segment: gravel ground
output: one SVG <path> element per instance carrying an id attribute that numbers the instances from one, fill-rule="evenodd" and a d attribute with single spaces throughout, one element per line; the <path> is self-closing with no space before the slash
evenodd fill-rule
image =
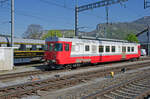
<path id="1" fill-rule="evenodd" d="M 93 93 L 99 90 L 101 90 L 111 85 L 116 85 L 114 84 L 120 83 L 120 82 L 133 77 L 140 73 L 144 73 L 140 70 L 145 70 L 150 69 L 150 67 L 145 67 L 147 68 L 139 68 L 141 69 L 127 71 L 126 73 L 116 74 L 114 78 L 109 77 L 109 76 L 102 78 L 98 78 L 91 81 L 86 82 L 86 81 L 83 83 L 79 85 L 64 89 L 54 91 L 50 92 L 41 92 L 39 91 L 38 93 L 40 97 L 35 99 L 79 99 L 84 96 L 90 93 Z M 28 97 L 27 97 L 24 99 L 32 99 Z"/>
<path id="2" fill-rule="evenodd" d="M 0 87 L 4 87 L 8 86 L 22 83 L 31 82 L 32 80 L 32 78 L 36 78 L 40 80 L 42 80 L 55 77 L 55 75 L 60 75 L 60 77 L 67 75 L 76 74 L 86 72 L 98 70 L 105 69 L 111 67 L 118 67 L 126 65 L 129 65 L 137 63 L 150 62 L 150 60 L 146 60 L 144 61 L 138 61 L 127 63 L 110 64 L 100 65 L 96 67 L 85 68 L 74 70 L 68 71 L 70 70 L 66 70 L 62 72 L 56 71 L 58 72 L 54 72 L 50 74 L 48 73 L 49 74 L 34 75 L 33 77 L 33 75 L 25 77 L 21 77 L 16 79 L 11 79 L 0 81 Z M 24 68 L 20 67 L 22 71 L 23 70 L 31 70 L 31 68 Z M 34 68 L 37 66 L 33 67 Z M 18 70 L 20 70 L 19 68 Z"/>

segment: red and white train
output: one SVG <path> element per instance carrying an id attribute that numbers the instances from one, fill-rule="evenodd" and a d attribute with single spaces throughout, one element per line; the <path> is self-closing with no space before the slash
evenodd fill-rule
<path id="1" fill-rule="evenodd" d="M 69 64 L 90 63 L 99 63 L 117 61 L 124 60 L 137 59 L 139 58 L 141 54 L 140 49 L 140 44 L 135 43 L 131 43 L 124 40 L 106 39 L 100 38 L 96 39 L 84 38 L 78 39 L 80 38 L 65 38 L 51 37 L 46 39 L 46 45 L 45 58 L 49 64 L 53 64 L 60 65 L 64 66 Z"/>

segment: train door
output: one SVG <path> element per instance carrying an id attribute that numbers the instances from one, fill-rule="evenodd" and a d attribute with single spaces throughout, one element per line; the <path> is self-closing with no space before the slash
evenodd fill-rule
<path id="1" fill-rule="evenodd" d="M 99 61 L 101 62 L 102 61 L 102 57 L 104 52 L 104 45 L 99 45 L 98 51 L 99 53 Z"/>
<path id="2" fill-rule="evenodd" d="M 91 45 L 87 43 L 85 44 L 84 45 L 84 53 L 83 60 L 81 61 L 86 62 L 91 62 Z"/>
<path id="3" fill-rule="evenodd" d="M 141 49 L 139 45 L 138 48 L 138 55 L 141 56 Z"/>
<path id="4" fill-rule="evenodd" d="M 82 43 L 78 43 L 80 47 L 80 54 L 83 55 L 84 51 L 84 45 Z"/>
<path id="5" fill-rule="evenodd" d="M 54 57 L 52 57 L 53 55 L 53 51 L 54 53 L 53 48 L 54 44 L 49 42 L 45 44 L 45 55 L 48 60 L 50 60 Z"/>
<path id="6" fill-rule="evenodd" d="M 126 59 L 126 46 L 122 46 L 122 59 Z"/>
<path id="7" fill-rule="evenodd" d="M 63 52 L 64 56 L 62 57 L 66 58 L 69 58 L 71 53 L 71 45 L 68 43 L 62 43 L 64 44 L 64 48 Z"/>

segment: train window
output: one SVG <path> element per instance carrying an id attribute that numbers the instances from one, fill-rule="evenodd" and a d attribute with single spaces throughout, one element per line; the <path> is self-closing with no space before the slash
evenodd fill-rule
<path id="1" fill-rule="evenodd" d="M 63 46 L 62 45 L 64 44 L 60 43 L 56 43 L 54 47 L 54 51 L 63 51 Z"/>
<path id="2" fill-rule="evenodd" d="M 49 51 L 52 51 L 53 49 L 53 44 L 51 42 L 49 45 Z"/>
<path id="3" fill-rule="evenodd" d="M 112 52 L 115 52 L 116 50 L 115 46 L 112 46 Z"/>
<path id="4" fill-rule="evenodd" d="M 85 47 L 85 51 L 89 51 L 90 49 L 89 45 L 86 45 Z"/>
<path id="5" fill-rule="evenodd" d="M 104 52 L 104 46 L 99 46 L 99 52 Z"/>
<path id="6" fill-rule="evenodd" d="M 65 44 L 65 51 L 69 51 L 69 44 Z"/>
<path id="7" fill-rule="evenodd" d="M 31 47 L 32 50 L 37 50 L 37 46 L 36 45 L 32 45 L 32 49 Z"/>
<path id="8" fill-rule="evenodd" d="M 122 47 L 122 52 L 126 52 L 126 47 Z"/>
<path id="9" fill-rule="evenodd" d="M 19 50 L 25 51 L 26 49 L 26 45 L 22 44 L 21 43 Z"/>
<path id="10" fill-rule="evenodd" d="M 130 52 L 130 47 L 128 47 L 128 52 Z"/>
<path id="11" fill-rule="evenodd" d="M 106 46 L 106 52 L 110 52 L 110 46 Z"/>
<path id="12" fill-rule="evenodd" d="M 131 51 L 134 52 L 134 47 L 133 48 L 132 46 Z"/>

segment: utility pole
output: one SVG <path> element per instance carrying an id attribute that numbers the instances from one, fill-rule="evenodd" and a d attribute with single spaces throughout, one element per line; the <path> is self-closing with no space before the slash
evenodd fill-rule
<path id="1" fill-rule="evenodd" d="M 109 21 L 108 23 L 109 19 L 109 9 L 107 5 L 106 7 L 106 22 L 107 20 L 106 24 L 108 25 Z"/>
<path id="2" fill-rule="evenodd" d="M 106 6 L 106 23 L 105 34 L 105 38 L 107 38 L 107 31 L 106 31 L 108 27 L 109 23 L 108 20 L 109 22 L 109 14 L 108 10 L 109 10 L 108 6 Z"/>
<path id="3" fill-rule="evenodd" d="M 11 47 L 13 47 L 14 43 L 14 0 L 11 0 Z"/>
<path id="4" fill-rule="evenodd" d="M 150 50 L 149 52 L 150 48 L 149 42 L 150 43 L 149 35 L 150 37 L 149 32 L 149 28 L 150 28 L 148 24 L 148 26 L 147 37 L 148 37 L 147 46 L 147 51 L 148 49 L 147 53 L 149 57 L 150 55 Z"/>
<path id="5" fill-rule="evenodd" d="M 78 34 L 78 8 L 76 4 L 75 9 L 75 35 L 77 38 Z"/>

